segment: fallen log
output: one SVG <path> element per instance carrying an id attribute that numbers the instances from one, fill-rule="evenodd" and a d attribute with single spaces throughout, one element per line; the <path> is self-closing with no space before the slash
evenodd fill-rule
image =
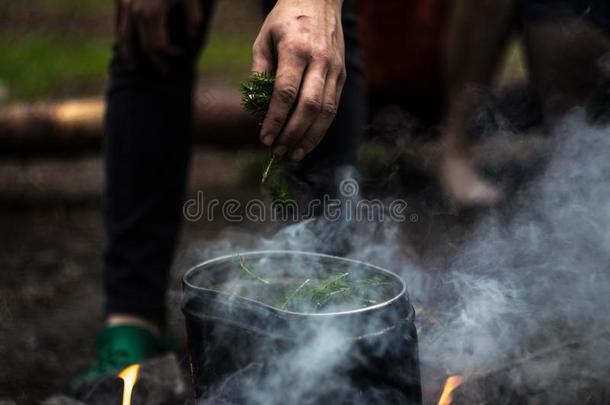
<path id="1" fill-rule="evenodd" d="M 0 156 L 71 155 L 86 152 L 95 152 L 100 149 L 103 129 L 104 99 L 99 97 L 29 104 L 23 104 L 0 108 Z M 212 144 L 218 146 L 259 146 L 258 135 L 259 127 L 255 120 L 241 108 L 239 92 L 228 90 L 211 90 L 197 94 L 194 105 L 193 139 L 196 144 Z M 528 133 L 485 138 L 473 151 L 481 165 L 494 168 L 505 166 L 509 163 L 527 165 L 534 164 L 548 153 L 549 141 L 540 136 Z M 407 132 L 390 141 L 393 148 L 401 151 L 404 158 L 426 170 L 438 154 L 439 145 L 436 139 Z"/>
<path id="2" fill-rule="evenodd" d="M 98 150 L 101 144 L 104 107 L 104 100 L 99 97 L 61 101 L 43 102 L 32 104 L 20 104 L 0 109 L 0 155 L 62 154 Z M 194 104 L 193 136 L 196 143 L 208 143 L 228 146 L 258 143 L 258 125 L 240 106 L 240 92 L 223 90 L 211 90 L 198 95 Z"/>

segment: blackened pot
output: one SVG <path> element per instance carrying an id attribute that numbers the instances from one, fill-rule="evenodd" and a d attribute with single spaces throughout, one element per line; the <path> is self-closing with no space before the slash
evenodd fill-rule
<path id="1" fill-rule="evenodd" d="M 417 335 L 414 320 L 415 314 L 407 296 L 405 284 L 400 277 L 384 269 L 358 261 L 321 254 L 292 251 L 261 251 L 221 257 L 207 261 L 189 270 L 183 278 L 184 296 L 182 307 L 186 322 L 190 366 L 195 398 L 201 403 L 262 404 L 421 404 L 421 388 L 419 368 Z M 336 311 L 332 308 L 313 312 L 300 312 L 288 309 L 275 298 L 276 290 L 285 284 L 298 285 L 303 280 L 324 280 L 335 274 L 346 274 L 361 279 L 383 280 L 384 289 L 373 303 Z M 257 294 L 248 294 L 248 285 L 257 285 Z"/>

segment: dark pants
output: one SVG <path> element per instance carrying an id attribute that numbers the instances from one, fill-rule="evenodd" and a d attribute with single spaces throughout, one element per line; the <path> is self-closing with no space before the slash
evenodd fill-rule
<path id="1" fill-rule="evenodd" d="M 192 89 L 195 79 L 194 64 L 205 38 L 214 3 L 204 0 L 206 18 L 197 37 L 189 37 L 185 31 L 183 11 L 178 8 L 171 11 L 169 19 L 171 41 L 183 52 L 172 60 L 168 74 L 162 77 L 156 74 L 144 55 L 137 55 L 136 68 L 129 68 L 116 50 L 110 68 L 110 82 L 107 94 L 104 147 L 106 184 L 104 200 L 104 217 L 106 236 L 106 245 L 104 257 L 104 275 L 106 299 L 106 312 L 140 316 L 155 322 L 163 323 L 165 319 L 165 295 L 180 224 L 191 144 Z M 348 78 L 336 119 L 321 145 L 296 169 L 305 175 L 323 167 L 350 163 L 354 160 L 363 129 L 365 112 L 362 75 L 358 51 L 356 19 L 351 9 L 355 5 L 349 0 L 345 2 L 344 19 Z M 272 1 L 265 5 L 271 7 Z"/>

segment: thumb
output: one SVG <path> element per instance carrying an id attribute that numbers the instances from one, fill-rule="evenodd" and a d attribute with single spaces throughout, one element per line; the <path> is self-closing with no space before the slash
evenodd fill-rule
<path id="1" fill-rule="evenodd" d="M 273 73 L 276 69 L 275 54 L 272 49 L 271 38 L 261 32 L 257 38 L 253 47 L 252 56 L 251 73 Z"/>

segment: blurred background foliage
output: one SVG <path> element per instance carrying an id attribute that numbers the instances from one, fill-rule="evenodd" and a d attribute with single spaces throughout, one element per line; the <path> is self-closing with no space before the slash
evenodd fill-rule
<path id="1" fill-rule="evenodd" d="M 103 91 L 113 38 L 114 0 L 0 0 L 0 104 L 21 101 L 99 94 Z M 200 82 L 208 86 L 221 85 L 237 88 L 241 80 L 248 75 L 252 45 L 262 18 L 260 2 L 255 0 L 218 0 L 208 45 L 203 57 L 199 58 Z M 523 76 L 523 61 L 516 40 L 508 52 L 503 76 Z"/>
<path id="2" fill-rule="evenodd" d="M 68 96 L 99 94 L 103 91 L 113 38 L 114 1 L 86 0 L 0 0 L 0 102 L 31 101 Z M 219 0 L 209 43 L 204 56 L 198 62 L 203 82 L 229 85 L 236 88 L 242 78 L 248 73 L 252 43 L 256 34 L 256 29 L 262 17 L 259 2 L 248 0 Z"/>

